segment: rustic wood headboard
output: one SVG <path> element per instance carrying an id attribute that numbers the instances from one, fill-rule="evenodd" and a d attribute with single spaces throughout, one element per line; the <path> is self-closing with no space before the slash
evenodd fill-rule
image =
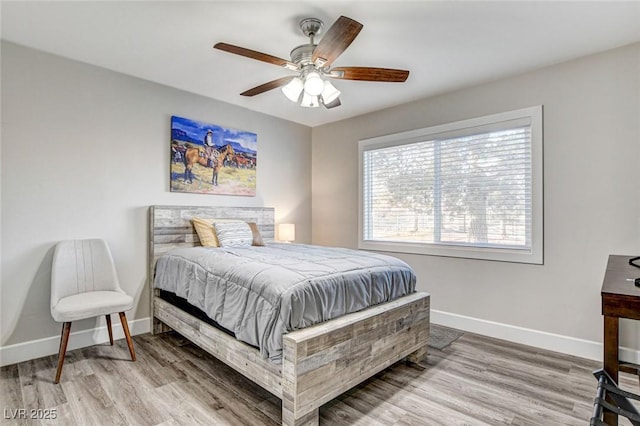
<path id="1" fill-rule="evenodd" d="M 231 219 L 239 219 L 249 222 L 256 222 L 264 242 L 274 241 L 274 208 L 256 207 L 227 207 L 205 206 L 169 206 L 155 205 L 150 207 L 149 215 L 148 277 L 151 300 L 151 309 L 152 331 L 154 326 L 153 321 L 153 298 L 155 293 L 153 289 L 153 280 L 156 261 L 161 255 L 174 248 L 200 246 L 200 242 L 191 221 L 194 216 L 206 218 Z"/>
<path id="2" fill-rule="evenodd" d="M 238 219 L 256 223 L 264 241 L 274 241 L 274 208 L 256 207 L 227 207 L 205 206 L 162 206 L 156 205 L 149 208 L 149 264 L 151 273 L 158 257 L 164 253 L 174 248 L 199 246 L 200 242 L 191 221 L 194 216 L 206 218 L 231 219 Z"/>

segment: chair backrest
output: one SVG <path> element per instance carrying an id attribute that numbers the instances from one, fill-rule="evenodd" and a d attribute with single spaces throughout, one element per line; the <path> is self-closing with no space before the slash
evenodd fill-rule
<path id="1" fill-rule="evenodd" d="M 55 306 L 60 299 L 74 294 L 93 291 L 121 291 L 114 263 L 108 246 L 105 240 L 99 239 L 88 239 L 84 240 L 70 240 L 59 242 L 56 246 L 53 258 L 51 286 L 51 307 Z"/>

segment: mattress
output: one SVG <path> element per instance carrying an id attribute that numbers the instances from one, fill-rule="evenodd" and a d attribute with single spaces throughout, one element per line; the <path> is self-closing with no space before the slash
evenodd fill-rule
<path id="1" fill-rule="evenodd" d="M 202 311 L 217 324 L 233 333 L 237 339 L 257 347 L 263 357 L 275 362 L 281 362 L 283 334 L 402 297 L 415 291 L 416 279 L 414 272 L 406 263 L 394 257 L 363 251 L 298 244 L 270 243 L 262 247 L 253 246 L 221 248 L 199 247 L 174 249 L 158 259 L 154 282 L 155 288 L 174 293 Z"/>

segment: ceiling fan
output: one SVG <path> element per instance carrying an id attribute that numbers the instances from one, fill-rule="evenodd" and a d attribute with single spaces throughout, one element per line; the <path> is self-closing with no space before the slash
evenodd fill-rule
<path id="1" fill-rule="evenodd" d="M 214 48 L 242 56 L 280 66 L 289 70 L 299 72 L 297 76 L 287 76 L 268 82 L 245 91 L 241 96 L 254 96 L 276 88 L 280 87 L 287 98 L 305 107 L 317 107 L 322 103 L 327 109 L 341 105 L 340 92 L 326 78 L 380 82 L 404 82 L 408 77 L 409 71 L 396 69 L 365 67 L 330 67 L 333 63 L 355 39 L 363 27 L 361 23 L 341 15 L 316 45 L 313 40 L 322 32 L 323 22 L 316 18 L 308 18 L 300 21 L 300 27 L 304 35 L 310 38 L 309 43 L 292 49 L 290 61 L 264 53 L 222 42 L 215 44 Z"/>

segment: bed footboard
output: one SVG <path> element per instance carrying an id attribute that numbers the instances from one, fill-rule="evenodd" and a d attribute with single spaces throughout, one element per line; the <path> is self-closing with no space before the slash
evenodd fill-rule
<path id="1" fill-rule="evenodd" d="M 327 402 L 380 371 L 407 356 L 416 363 L 426 356 L 429 331 L 429 318 L 430 296 L 424 292 L 414 294 L 309 328 L 283 335 L 284 347 L 282 371 L 282 425 L 307 425 L 318 424 L 318 408 Z"/>

